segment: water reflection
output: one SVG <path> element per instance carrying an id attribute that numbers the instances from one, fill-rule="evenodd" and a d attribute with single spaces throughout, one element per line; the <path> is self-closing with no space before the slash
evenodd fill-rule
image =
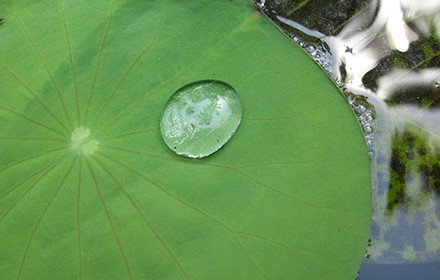
<path id="1" fill-rule="evenodd" d="M 432 280 L 438 280 L 440 273 L 440 266 L 436 263 L 410 264 L 406 264 L 402 265 L 398 264 L 389 265 L 379 264 L 363 263 L 361 267 L 361 272 L 357 280 L 400 280 L 405 279 Z"/>
<path id="2" fill-rule="evenodd" d="M 347 96 L 363 128 L 366 140 L 371 150 L 374 203 L 374 218 L 371 234 L 371 240 L 364 263 L 414 263 L 440 261 L 440 0 L 419 1 L 413 0 L 325 1 L 266 0 L 257 2 L 259 8 L 267 15 L 287 34 L 310 54 L 336 82 Z"/>

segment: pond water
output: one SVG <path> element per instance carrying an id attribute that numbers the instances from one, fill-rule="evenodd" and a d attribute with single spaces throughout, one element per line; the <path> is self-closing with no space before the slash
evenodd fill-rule
<path id="1" fill-rule="evenodd" d="M 323 1 L 318 0 L 300 1 L 285 0 L 267 1 L 255 1 L 256 6 L 312 57 L 337 84 L 352 106 L 360 123 L 370 150 L 373 187 L 373 220 L 369 244 L 360 272 L 359 279 L 438 279 L 440 263 L 440 0 L 420 1 L 413 0 Z"/>
<path id="2" fill-rule="evenodd" d="M 427 280 L 438 280 L 440 273 L 440 268 L 439 263 L 421 263 L 413 264 L 409 263 L 399 264 L 382 264 L 378 263 L 364 262 L 361 267 L 359 275 L 357 280 L 380 280 L 384 279 L 389 280 L 416 279 Z"/>

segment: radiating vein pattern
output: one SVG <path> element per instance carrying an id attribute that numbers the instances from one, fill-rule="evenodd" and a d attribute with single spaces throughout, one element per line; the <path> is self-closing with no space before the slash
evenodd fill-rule
<path id="1" fill-rule="evenodd" d="M 322 279 L 322 275 L 334 275 L 334 279 L 352 279 L 363 252 L 364 240 L 368 233 L 370 215 L 368 158 L 361 134 L 349 107 L 330 82 L 299 49 L 295 48 L 245 1 L 141 1 L 4 0 L 0 4 L 0 77 L 0 279 L 276 279 Z M 218 152 L 203 159 L 182 158 L 169 150 L 161 137 L 159 124 L 166 102 L 176 90 L 187 84 L 203 80 L 217 80 L 231 85 L 237 92 L 243 107 L 243 120 L 235 136 Z"/>

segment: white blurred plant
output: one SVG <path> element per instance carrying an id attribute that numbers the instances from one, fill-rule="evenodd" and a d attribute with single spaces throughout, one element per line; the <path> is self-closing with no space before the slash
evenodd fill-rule
<path id="1" fill-rule="evenodd" d="M 440 0 L 371 0 L 370 5 L 350 20 L 336 36 L 328 36 L 316 30 L 310 29 L 291 19 L 277 15 L 278 20 L 310 36 L 321 39 L 329 45 L 333 62 L 331 72 L 335 80 L 344 84 L 349 88 L 354 89 L 363 87 L 362 79 L 365 74 L 377 66 L 381 59 L 387 56 L 394 50 L 402 52 L 408 51 L 410 44 L 419 39 L 419 33 L 424 35 L 435 34 L 440 37 Z M 345 69 L 346 76 L 343 81 L 340 71 L 341 67 Z M 406 23 L 410 22 L 415 31 Z"/>
<path id="2" fill-rule="evenodd" d="M 415 0 L 373 0 L 369 8 L 351 20 L 337 36 L 326 39 L 332 50 L 336 50 L 334 54 L 334 66 L 336 71 L 344 63 L 346 72 L 345 84 L 351 88 L 362 87 L 363 85 L 362 80 L 363 76 L 377 65 L 381 59 L 389 55 L 392 50 L 396 50 L 402 52 L 408 51 L 410 43 L 418 40 L 420 34 L 428 35 L 434 31 L 440 37 L 440 0 L 427 0 L 423 1 Z M 362 31 L 358 30 L 367 24 L 373 20 L 370 26 Z M 417 30 L 410 28 L 407 23 L 410 21 Z M 377 8 L 378 4 L 379 6 L 377 14 L 374 18 L 374 13 Z M 382 96 L 387 96 L 390 94 L 382 92 Z M 427 74 L 431 75 L 433 71 L 426 71 Z M 392 77 L 396 78 L 395 73 L 391 73 Z M 405 79 L 405 75 L 398 76 Z"/>

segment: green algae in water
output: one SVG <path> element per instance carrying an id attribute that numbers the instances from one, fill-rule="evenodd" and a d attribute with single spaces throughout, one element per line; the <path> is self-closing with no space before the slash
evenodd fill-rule
<path id="1" fill-rule="evenodd" d="M 176 91 L 168 101 L 160 123 L 161 133 L 166 144 L 171 150 L 180 155 L 192 158 L 199 158 L 208 156 L 217 151 L 228 142 L 237 130 L 242 118 L 242 110 L 241 103 L 237 94 L 231 86 L 221 81 L 209 80 L 191 83 L 185 86 Z"/>

